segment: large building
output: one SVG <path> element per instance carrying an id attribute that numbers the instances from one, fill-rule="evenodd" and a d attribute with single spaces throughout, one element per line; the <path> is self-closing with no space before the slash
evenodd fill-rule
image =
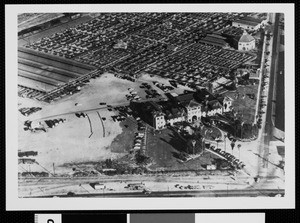
<path id="1" fill-rule="evenodd" d="M 28 20 L 26 20 L 18 24 L 18 36 L 22 36 L 24 37 L 27 35 L 33 34 L 49 28 L 52 26 L 67 22 L 71 20 L 75 19 L 81 16 L 81 13 L 37 13 L 39 14 L 35 16 Z"/>
<path id="2" fill-rule="evenodd" d="M 255 49 L 255 40 L 253 36 L 252 38 L 252 36 L 248 34 L 246 30 L 244 30 L 244 32 L 242 36 L 240 38 L 238 44 L 238 50 L 243 51 L 249 51 Z"/>
<path id="3" fill-rule="evenodd" d="M 194 93 L 189 93 L 176 96 L 169 95 L 169 101 L 153 102 L 131 102 L 131 106 L 133 110 L 137 111 L 140 117 L 147 123 L 152 126 L 156 129 L 162 129 L 169 125 L 170 127 L 176 123 L 185 121 L 191 123 L 196 121 L 200 121 L 202 117 L 211 116 L 225 112 L 231 111 L 232 105 L 232 99 L 228 97 L 216 97 L 204 89 L 195 91 Z"/>
<path id="4" fill-rule="evenodd" d="M 248 30 L 257 30 L 262 27 L 263 21 L 260 19 L 259 19 L 251 17 L 244 17 L 246 18 L 238 19 L 232 22 L 232 26 L 242 28 Z"/>

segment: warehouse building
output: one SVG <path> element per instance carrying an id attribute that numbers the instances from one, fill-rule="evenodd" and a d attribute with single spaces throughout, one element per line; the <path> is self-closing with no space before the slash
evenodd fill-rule
<path id="1" fill-rule="evenodd" d="M 232 26 L 245 29 L 248 30 L 257 30 L 262 27 L 262 22 L 264 22 L 260 19 L 258 19 L 251 17 L 244 17 L 246 18 L 238 19 L 232 22 Z"/>

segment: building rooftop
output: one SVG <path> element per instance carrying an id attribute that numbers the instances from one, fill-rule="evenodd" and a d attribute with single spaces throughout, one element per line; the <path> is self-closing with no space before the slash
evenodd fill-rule
<path id="1" fill-rule="evenodd" d="M 228 42 L 224 41 L 224 37 L 220 37 L 216 35 L 208 35 L 203 39 L 199 41 L 199 42 L 203 43 L 217 46 L 221 46 L 222 47 L 226 45 L 227 43 Z"/>
<path id="2" fill-rule="evenodd" d="M 163 102 L 159 102 L 160 107 L 161 105 L 162 111 L 162 112 L 166 114 L 167 119 L 172 119 L 180 117 L 182 117 L 182 115 L 185 111 L 184 109 L 176 104 L 171 102 L 172 101 L 161 101 Z"/>
<path id="3" fill-rule="evenodd" d="M 243 35 L 240 37 L 239 42 L 248 42 L 255 41 L 254 37 L 253 37 L 250 35 L 245 31 L 244 31 Z"/>
<path id="4" fill-rule="evenodd" d="M 252 26 L 256 26 L 262 22 L 259 22 L 247 19 L 248 18 L 244 18 L 242 19 L 238 19 L 234 21 L 234 22 L 238 23 Z"/>
<path id="5" fill-rule="evenodd" d="M 219 106 L 222 106 L 220 102 L 216 99 L 214 100 L 207 101 L 209 102 L 207 104 L 210 109 L 217 109 L 221 107 Z"/>
<path id="6" fill-rule="evenodd" d="M 195 100 L 194 99 L 190 101 L 188 105 L 188 107 L 196 107 L 200 106 L 200 103 L 199 103 Z"/>
<path id="7" fill-rule="evenodd" d="M 210 101 L 215 100 L 215 97 L 205 89 L 200 89 L 202 90 L 197 90 L 195 97 L 198 102 Z"/>
<path id="8" fill-rule="evenodd" d="M 189 102 L 194 99 L 194 92 L 192 93 L 182 94 L 177 96 L 176 98 L 178 102 L 182 103 L 186 102 L 190 103 Z"/>
<path id="9" fill-rule="evenodd" d="M 208 37 L 216 38 L 226 40 L 226 37 L 224 37 L 218 34 L 213 33 L 211 34 L 207 34 Z"/>
<path id="10" fill-rule="evenodd" d="M 257 18 L 256 18 L 249 16 L 242 18 L 242 20 L 253 22 L 255 22 L 259 24 L 260 23 L 264 20 Z"/>
<path id="11" fill-rule="evenodd" d="M 30 19 L 30 20 L 25 21 L 19 24 L 18 25 L 18 32 L 19 32 L 25 29 L 40 25 L 47 22 L 63 17 L 65 15 L 62 13 L 43 13 L 39 15 Z"/>

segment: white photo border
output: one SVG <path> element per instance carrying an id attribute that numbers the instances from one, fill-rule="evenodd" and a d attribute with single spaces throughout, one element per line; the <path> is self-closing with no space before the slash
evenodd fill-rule
<path id="1" fill-rule="evenodd" d="M 6 102 L 6 210 L 163 210 L 214 209 L 266 209 L 295 208 L 295 88 L 294 90 L 295 77 L 294 10 L 294 4 L 125 4 L 70 4 L 54 4 L 36 5 L 5 5 L 5 57 L 6 61 L 5 68 Z M 37 12 L 41 13 L 60 12 L 242 12 L 279 12 L 284 13 L 285 17 L 285 106 L 285 121 L 286 125 L 285 129 L 286 159 L 285 170 L 286 174 L 285 185 L 286 190 L 285 197 L 273 197 L 265 198 L 257 197 L 253 198 L 249 197 L 237 198 L 165 198 L 25 198 L 18 198 L 18 174 L 17 152 L 18 144 L 17 140 L 18 136 L 17 131 L 18 127 L 17 112 L 17 48 L 18 44 L 17 29 L 17 14 L 22 13 L 33 13 Z"/>

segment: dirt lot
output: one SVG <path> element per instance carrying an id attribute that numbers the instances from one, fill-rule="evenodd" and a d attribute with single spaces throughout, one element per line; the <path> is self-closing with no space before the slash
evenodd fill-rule
<path id="1" fill-rule="evenodd" d="M 138 82 L 132 82 L 115 77 L 111 74 L 104 74 L 99 78 L 91 80 L 79 93 L 62 99 L 62 100 L 48 104 L 35 101 L 29 99 L 19 98 L 19 108 L 36 106 L 44 109 L 27 117 L 19 114 L 19 149 L 38 151 L 38 155 L 35 158 L 37 162 L 48 170 L 52 170 L 54 162 L 56 169 L 56 173 L 61 172 L 70 172 L 71 168 L 59 168 L 62 164 L 77 162 L 87 162 L 102 160 L 109 158 L 119 158 L 127 154 L 132 145 L 136 128 L 136 123 L 132 121 L 127 120 L 121 123 L 113 121 L 111 117 L 116 112 L 107 110 L 106 106 L 99 105 L 100 102 L 105 102 L 112 105 L 124 105 L 129 103 L 124 95 L 128 94 L 128 88 L 132 88 L 143 98 L 145 94 L 144 89 L 138 88 L 144 79 Z M 152 169 L 166 168 L 176 170 L 181 169 L 202 168 L 202 165 L 210 163 L 210 154 L 206 154 L 202 157 L 185 163 L 180 163 L 176 157 L 176 153 L 185 146 L 185 143 L 176 141 L 178 137 L 173 137 L 170 130 L 166 130 L 160 135 L 156 135 L 148 134 L 147 143 L 147 154 L 152 157 L 153 161 Z M 24 121 L 29 119 L 36 123 L 48 119 L 55 119 L 64 117 L 67 121 L 51 129 L 47 132 L 33 133 L 23 130 L 23 125 Z M 85 118 L 77 118 L 74 113 L 79 111 L 83 111 L 89 116 Z M 99 112 L 100 116 L 107 119 L 103 121 L 105 132 L 105 137 L 103 133 L 103 127 L 97 112 Z M 31 170 L 43 171 L 40 166 L 30 165 Z M 78 103 L 76 107 L 74 103 Z"/>
<path id="2" fill-rule="evenodd" d="M 128 87 L 136 88 L 139 84 L 117 78 L 110 74 L 106 74 L 97 79 L 92 79 L 90 83 L 79 93 L 52 104 L 48 104 L 35 101 L 29 99 L 19 98 L 19 108 L 26 107 L 42 107 L 42 110 L 27 117 L 24 116 L 19 113 L 19 137 L 18 141 L 20 150 L 29 150 L 38 151 L 37 161 L 44 167 L 52 170 L 53 162 L 57 166 L 65 163 L 76 162 L 94 161 L 109 158 L 114 158 L 122 156 L 132 142 L 129 139 L 133 133 L 131 128 L 122 135 L 122 128 L 119 123 L 112 120 L 111 116 L 116 114 L 114 111 L 108 111 L 104 106 L 100 106 L 98 102 L 109 102 L 112 104 L 120 104 L 128 103 L 125 97 Z M 25 120 L 31 120 L 35 123 L 48 119 L 55 119 L 64 117 L 67 121 L 51 129 L 47 132 L 33 133 L 23 130 Z M 85 118 L 78 118 L 73 114 L 77 111 L 82 111 L 85 110 L 90 110 L 85 112 L 89 116 Z M 105 137 L 103 137 L 103 128 L 98 113 L 107 120 L 103 121 L 105 129 Z M 34 165 L 31 165 L 31 169 L 33 172 Z M 40 171 L 41 167 L 36 167 Z M 78 102 L 78 106 L 74 105 Z M 91 136 L 91 129 L 93 133 Z"/>
<path id="3" fill-rule="evenodd" d="M 20 123 L 19 140 L 19 149 L 24 150 L 29 150 L 38 151 L 38 155 L 36 159 L 39 163 L 47 169 L 51 168 L 53 162 L 58 166 L 66 163 L 90 161 L 95 161 L 104 159 L 108 157 L 111 158 L 115 158 L 121 154 L 117 154 L 110 149 L 110 146 L 115 137 L 123 131 L 118 124 L 109 119 L 104 122 L 105 130 L 105 138 L 103 135 L 103 127 L 96 111 L 86 113 L 89 117 L 85 118 L 78 118 L 74 115 L 68 115 L 58 116 L 58 118 L 66 118 L 67 122 L 60 124 L 52 129 L 48 129 L 48 132 L 44 132 L 36 133 L 26 132 L 22 130 L 22 122 Z M 106 116 L 110 115 L 108 111 L 101 110 L 102 116 Z"/>

